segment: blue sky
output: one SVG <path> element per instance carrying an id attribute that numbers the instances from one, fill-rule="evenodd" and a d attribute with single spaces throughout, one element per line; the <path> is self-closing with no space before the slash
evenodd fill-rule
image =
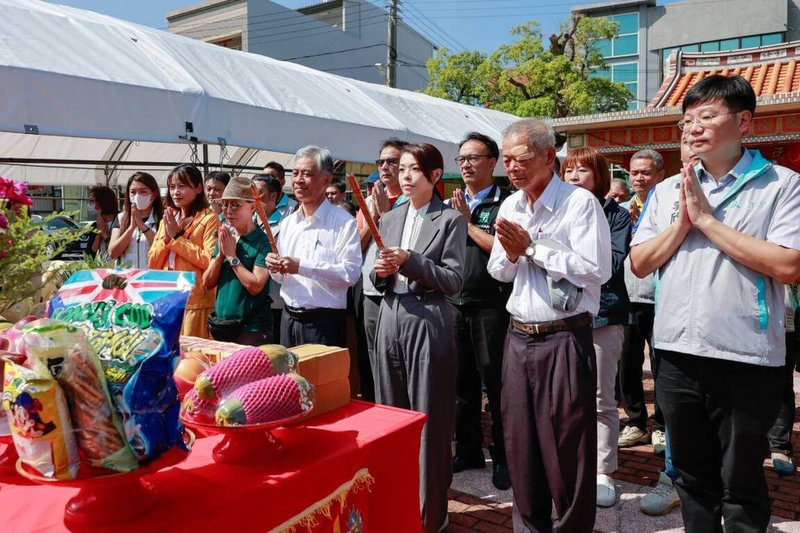
<path id="1" fill-rule="evenodd" d="M 546 37 L 556 31 L 560 22 L 568 17 L 571 5 L 591 2 L 570 2 L 562 0 L 400 0 L 401 17 L 436 44 L 446 46 L 452 50 L 469 49 L 493 51 L 498 45 L 512 41 L 508 30 L 533 18 L 539 21 Z M 97 12 L 156 28 L 167 28 L 165 13 L 195 4 L 200 1 L 186 0 L 61 0 L 51 2 Z M 279 0 L 276 2 L 290 8 L 296 8 L 318 3 L 317 0 Z M 388 0 L 370 0 L 377 5 L 387 5 Z"/>

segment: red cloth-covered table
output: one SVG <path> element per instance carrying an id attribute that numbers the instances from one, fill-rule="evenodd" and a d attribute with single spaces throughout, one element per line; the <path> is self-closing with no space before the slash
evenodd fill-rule
<path id="1" fill-rule="evenodd" d="M 311 530 L 336 532 L 363 531 L 411 533 L 420 530 L 418 481 L 418 458 L 421 432 L 425 419 L 423 414 L 357 401 L 313 419 L 301 426 L 274 430 L 273 434 L 286 448 L 285 454 L 275 461 L 257 468 L 217 464 L 212 459 L 212 449 L 221 436 L 198 438 L 188 459 L 178 465 L 164 469 L 146 478 L 157 490 L 160 498 L 157 506 L 140 518 L 123 524 L 109 524 L 109 531 L 269 531 L 279 527 L 300 533 Z M 64 530 L 64 510 L 66 503 L 79 489 L 37 485 L 16 476 L 0 478 L 0 532 L 16 532 Z"/>

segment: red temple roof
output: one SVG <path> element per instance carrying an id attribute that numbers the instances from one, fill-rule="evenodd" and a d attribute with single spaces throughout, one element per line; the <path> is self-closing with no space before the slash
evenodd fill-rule
<path id="1" fill-rule="evenodd" d="M 752 85 L 759 100 L 800 92 L 800 69 L 797 64 L 800 59 L 800 40 L 777 45 L 722 52 L 692 53 L 677 51 L 670 56 L 668 66 L 669 72 L 656 95 L 647 107 L 665 107 L 680 106 L 684 96 L 690 87 L 705 77 L 717 74 L 728 76 L 741 75 Z"/>

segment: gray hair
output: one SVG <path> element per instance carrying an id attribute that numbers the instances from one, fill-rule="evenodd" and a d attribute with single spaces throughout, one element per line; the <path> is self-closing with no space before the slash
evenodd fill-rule
<path id="1" fill-rule="evenodd" d="M 299 149 L 295 155 L 295 160 L 306 158 L 313 159 L 318 170 L 327 175 L 333 176 L 334 170 L 334 164 L 331 152 L 327 149 L 312 145 L 308 145 Z"/>
<path id="2" fill-rule="evenodd" d="M 648 159 L 652 160 L 658 170 L 663 170 L 664 164 L 663 157 L 656 151 L 651 149 L 645 149 L 637 152 L 631 157 L 631 161 L 638 159 Z"/>
<path id="3" fill-rule="evenodd" d="M 611 186 L 616 185 L 626 190 L 630 190 L 628 184 L 626 180 L 622 178 L 613 178 L 611 181 Z"/>
<path id="4" fill-rule="evenodd" d="M 526 138 L 529 146 L 541 152 L 545 151 L 549 148 L 554 148 L 555 144 L 555 136 L 554 132 L 550 126 L 540 120 L 533 118 L 524 118 L 513 123 L 506 128 L 503 132 L 503 139 L 514 136 L 521 136 Z"/>

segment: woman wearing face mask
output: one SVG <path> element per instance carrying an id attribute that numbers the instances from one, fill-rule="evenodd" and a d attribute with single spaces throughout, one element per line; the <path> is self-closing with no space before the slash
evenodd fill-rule
<path id="1" fill-rule="evenodd" d="M 423 430 L 420 457 L 420 491 L 422 524 L 425 532 L 439 532 L 447 522 L 447 493 L 452 477 L 451 440 L 455 417 L 457 356 L 451 310 L 445 296 L 459 293 L 462 283 L 466 248 L 467 222 L 461 214 L 444 204 L 433 188 L 443 175 L 442 154 L 431 144 L 405 145 L 399 163 L 399 180 L 402 192 L 410 200 L 380 217 L 380 230 L 386 246 L 380 253 L 371 276 L 376 288 L 384 293 L 380 306 L 375 341 L 375 396 L 378 403 L 424 412 L 428 418 Z"/>
<path id="2" fill-rule="evenodd" d="M 92 226 L 96 233 L 92 246 L 92 251 L 95 253 L 108 251 L 110 239 L 111 227 L 113 222 L 116 218 L 119 211 L 119 206 L 116 193 L 110 188 L 106 186 L 95 186 L 90 189 L 89 193 L 87 214 L 90 219 L 94 219 Z"/>
<path id="3" fill-rule="evenodd" d="M 163 207 L 157 183 L 152 175 L 142 172 L 137 172 L 130 177 L 127 184 L 123 212 L 118 215 L 112 227 L 111 237 L 108 251 L 111 258 L 118 259 L 121 264 L 133 268 L 148 269 L 148 251 L 155 237 L 158 225 L 163 215 Z"/>
<path id="4" fill-rule="evenodd" d="M 618 363 L 622 352 L 624 336 L 624 326 L 628 324 L 631 311 L 629 298 L 624 279 L 624 263 L 629 251 L 631 236 L 631 220 L 628 211 L 620 206 L 611 198 L 604 198 L 610 189 L 610 176 L 607 160 L 593 148 L 580 148 L 569 153 L 562 165 L 561 174 L 566 182 L 588 190 L 594 194 L 603 207 L 611 231 L 612 265 L 612 276 L 601 288 L 600 309 L 593 321 L 593 342 L 596 354 L 597 378 L 596 396 L 597 406 L 597 506 L 610 508 L 616 501 L 615 485 L 609 475 L 617 470 L 618 462 L 617 458 L 619 429 L 619 419 L 614 393 Z"/>
<path id="5" fill-rule="evenodd" d="M 209 338 L 207 321 L 215 302 L 215 289 L 207 290 L 203 287 L 202 276 L 209 265 L 212 253 L 217 242 L 217 231 L 220 225 L 219 217 L 209 208 L 204 192 L 202 175 L 198 169 L 192 165 L 184 164 L 175 168 L 167 177 L 168 193 L 166 200 L 167 206 L 155 237 L 148 254 L 148 264 L 151 269 L 162 269 L 195 273 L 195 284 L 186 306 L 181 334 L 205 338 Z"/>
<path id="6" fill-rule="evenodd" d="M 273 326 L 269 292 L 269 272 L 266 266 L 266 257 L 271 249 L 265 232 L 256 226 L 254 219 L 256 199 L 253 195 L 250 180 L 243 177 L 233 177 L 221 196 L 221 207 L 228 223 L 219 229 L 218 245 L 213 258 L 203 277 L 204 287 L 209 290 L 217 288 L 216 309 L 209 319 L 209 327 L 212 337 L 217 340 L 257 346 L 271 342 Z"/>

